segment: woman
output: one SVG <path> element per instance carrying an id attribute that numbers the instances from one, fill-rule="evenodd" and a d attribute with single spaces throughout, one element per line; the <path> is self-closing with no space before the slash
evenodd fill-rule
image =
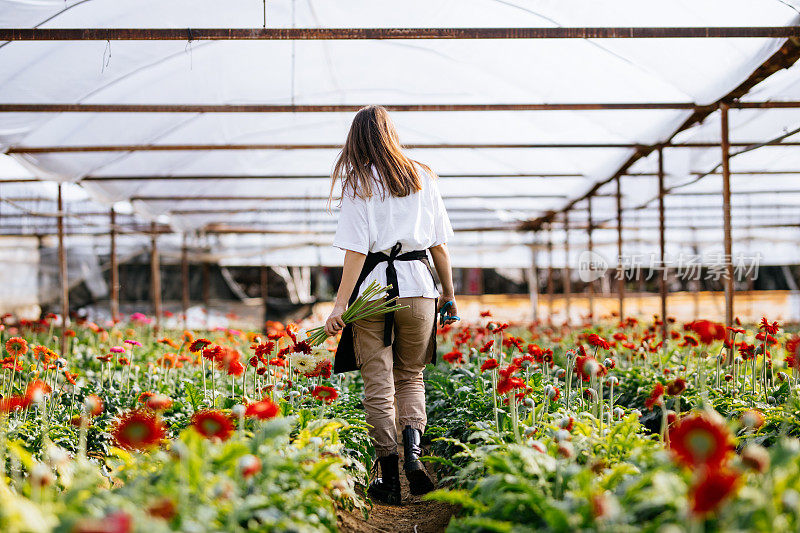
<path id="1" fill-rule="evenodd" d="M 446 305 L 447 323 L 457 319 L 449 254 L 445 243 L 453 235 L 433 171 L 403 154 L 395 128 L 386 110 L 378 106 L 369 106 L 356 113 L 343 149 L 335 165 L 331 187 L 331 198 L 338 179 L 342 182 L 341 212 L 333 245 L 346 251 L 343 272 L 334 307 L 324 326 L 329 336 L 343 331 L 333 367 L 336 373 L 360 368 L 365 387 L 363 404 L 382 475 L 371 483 L 368 492 L 373 499 L 398 505 L 401 501 L 396 416 L 400 421 L 404 451 L 404 468 L 412 494 L 424 494 L 435 487 L 420 459 L 420 440 L 427 422 L 422 371 L 427 363 L 434 362 L 436 313 Z M 388 297 L 399 296 L 398 303 L 407 307 L 391 314 L 359 321 L 345 328 L 342 313 L 372 281 L 391 286 Z M 437 304 L 438 293 L 425 250 L 430 252 L 443 289 L 442 300 Z"/>

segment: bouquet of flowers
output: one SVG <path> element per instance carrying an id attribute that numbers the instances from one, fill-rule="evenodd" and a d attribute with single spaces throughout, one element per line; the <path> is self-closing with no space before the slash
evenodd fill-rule
<path id="1" fill-rule="evenodd" d="M 349 324 L 361 319 L 381 315 L 408 307 L 397 304 L 397 297 L 389 299 L 379 297 L 390 289 L 391 285 L 383 287 L 374 280 L 355 301 L 347 309 L 342 316 L 345 323 Z M 307 331 L 307 342 L 312 346 L 316 346 L 321 344 L 326 340 L 328 336 L 324 329 L 324 325 Z"/>

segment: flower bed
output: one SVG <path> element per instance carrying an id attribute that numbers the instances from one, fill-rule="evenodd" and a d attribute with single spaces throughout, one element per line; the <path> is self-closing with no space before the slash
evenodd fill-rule
<path id="1" fill-rule="evenodd" d="M 602 530 L 655 530 L 664 527 L 692 530 L 797 530 L 800 503 L 800 405 L 798 398 L 799 337 L 770 322 L 730 330 L 707 320 L 671 327 L 667 347 L 660 342 L 660 324 L 636 322 L 578 328 L 493 323 L 488 312 L 482 323 L 440 329 L 441 363 L 427 370 L 429 436 L 446 485 L 428 497 L 461 505 L 461 512 L 450 522 L 449 531 Z M 265 336 L 233 330 L 155 333 L 143 317 L 107 328 L 85 322 L 68 332 L 69 350 L 62 358 L 53 352 L 61 332 L 50 320 L 2 327 L 3 373 L 0 406 L 0 531 L 268 530 L 335 531 L 337 507 L 366 511 L 369 503 L 362 497 L 373 455 L 360 406 L 363 385 L 357 376 L 331 377 L 332 339 L 314 347 L 296 327 L 271 323 Z"/>
<path id="2" fill-rule="evenodd" d="M 492 323 L 487 315 L 487 325 L 444 330 L 451 363 L 431 371 L 428 376 L 430 433 L 439 462 L 451 472 L 452 488 L 435 492 L 430 497 L 462 505 L 462 514 L 451 522 L 448 531 L 606 530 L 611 531 L 655 530 L 667 526 L 680 530 L 712 530 L 795 531 L 800 525 L 800 443 L 800 405 L 798 399 L 798 336 L 782 333 L 778 325 L 763 320 L 759 329 L 730 328 L 706 321 L 695 321 L 672 333 L 666 350 L 660 340 L 660 323 L 642 325 L 633 319 L 614 327 L 505 329 L 507 325 Z"/>

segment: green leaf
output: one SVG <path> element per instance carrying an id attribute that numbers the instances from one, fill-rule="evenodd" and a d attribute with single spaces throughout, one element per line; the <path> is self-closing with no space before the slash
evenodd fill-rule
<path id="1" fill-rule="evenodd" d="M 186 382 L 186 397 L 192 407 L 193 411 L 197 411 L 198 408 L 202 401 L 202 394 L 199 390 L 197 386 L 190 382 Z"/>

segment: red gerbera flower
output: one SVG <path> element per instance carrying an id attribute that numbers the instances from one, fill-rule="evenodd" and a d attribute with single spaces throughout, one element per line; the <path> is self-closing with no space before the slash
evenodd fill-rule
<path id="1" fill-rule="evenodd" d="M 485 353 L 489 351 L 493 345 L 494 344 L 494 340 L 490 340 L 484 344 L 479 351 L 482 353 Z"/>
<path id="2" fill-rule="evenodd" d="M 663 402 L 663 398 L 665 391 L 664 386 L 660 383 L 656 383 L 653 390 L 648 398 L 645 402 L 645 407 L 651 411 L 655 405 L 661 405 Z"/>
<path id="3" fill-rule="evenodd" d="M 710 345 L 716 340 L 724 340 L 726 335 L 725 326 L 708 320 L 697 320 L 687 325 L 690 330 L 695 332 L 699 336 L 700 342 L 706 345 Z"/>
<path id="4" fill-rule="evenodd" d="M 705 469 L 700 475 L 697 481 L 692 487 L 689 494 L 692 513 L 696 515 L 705 515 L 716 511 L 725 500 L 734 493 L 738 488 L 740 480 L 740 476 L 737 472 L 730 470 Z"/>
<path id="5" fill-rule="evenodd" d="M 487 370 L 491 370 L 496 368 L 499 366 L 499 362 L 494 358 L 488 358 L 481 366 L 481 372 L 483 372 Z"/>
<path id="6" fill-rule="evenodd" d="M 270 399 L 266 398 L 261 401 L 248 404 L 245 411 L 245 415 L 249 417 L 257 418 L 260 420 L 265 420 L 273 418 L 280 412 L 280 407 Z"/>
<path id="7" fill-rule="evenodd" d="M 800 372 L 800 336 L 794 336 L 786 341 L 786 350 L 787 354 L 785 360 L 788 366 L 796 371 Z"/>
<path id="8" fill-rule="evenodd" d="M 123 448 L 143 450 L 151 447 L 155 445 L 165 437 L 165 429 L 159 420 L 152 414 L 139 410 L 133 410 L 123 415 L 113 430 L 113 435 L 118 444 Z"/>
<path id="9" fill-rule="evenodd" d="M 596 334 L 592 333 L 587 337 L 587 341 L 590 345 L 607 350 L 610 348 L 609 342 Z"/>
<path id="10" fill-rule="evenodd" d="M 338 398 L 338 393 L 335 388 L 321 385 L 314 388 L 312 392 L 312 396 L 318 400 L 323 401 L 329 404 Z"/>
<path id="11" fill-rule="evenodd" d="M 154 411 L 164 411 L 169 409 L 172 407 L 173 401 L 168 396 L 161 394 L 154 394 L 147 399 L 146 404 L 147 407 Z"/>
<path id="12" fill-rule="evenodd" d="M 200 338 L 195 340 L 190 344 L 189 349 L 191 353 L 197 353 L 204 349 L 212 343 L 209 340 L 204 338 Z"/>
<path id="13" fill-rule="evenodd" d="M 0 399 L 0 413 L 7 413 L 12 412 L 19 409 L 24 409 L 30 405 L 30 401 L 24 396 L 15 395 Z"/>
<path id="14" fill-rule="evenodd" d="M 224 414 L 217 410 L 204 410 L 195 413 L 192 418 L 192 425 L 196 431 L 206 438 L 215 438 L 224 441 L 230 437 L 234 429 L 232 422 Z"/>
<path id="15" fill-rule="evenodd" d="M 222 357 L 223 350 L 221 346 L 215 345 L 217 346 L 210 347 L 203 349 L 202 354 L 203 358 L 212 362 L 218 360 Z"/>
<path id="16" fill-rule="evenodd" d="M 454 350 L 443 355 L 443 359 L 447 362 L 451 364 L 463 363 L 463 354 L 458 350 Z"/>
<path id="17" fill-rule="evenodd" d="M 687 386 L 686 381 L 682 378 L 678 377 L 667 385 L 666 389 L 666 393 L 671 396 L 677 396 L 683 393 Z"/>
<path id="18" fill-rule="evenodd" d="M 673 457 L 679 463 L 692 469 L 704 465 L 714 469 L 718 468 L 726 463 L 733 448 L 729 431 L 722 421 L 712 419 L 711 414 L 698 413 L 683 418 L 669 428 L 669 436 Z"/>
<path id="19" fill-rule="evenodd" d="M 763 329 L 767 334 L 774 335 L 778 333 L 779 327 L 778 322 L 774 321 L 771 325 L 766 318 L 767 317 L 762 317 L 760 324 L 759 329 Z"/>
<path id="20" fill-rule="evenodd" d="M 24 355 L 28 352 L 28 345 L 26 340 L 20 337 L 12 337 L 7 340 L 5 344 L 5 348 L 9 355 L 13 357 L 18 357 Z"/>

